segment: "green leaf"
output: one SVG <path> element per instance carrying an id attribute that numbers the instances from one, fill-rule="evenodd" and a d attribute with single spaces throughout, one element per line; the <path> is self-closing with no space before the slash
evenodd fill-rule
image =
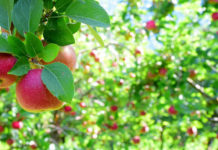
<path id="1" fill-rule="evenodd" d="M 43 0 L 44 4 L 44 7 L 47 9 L 52 9 L 53 5 L 53 1 L 51 0 Z"/>
<path id="2" fill-rule="evenodd" d="M 15 5 L 13 10 L 12 19 L 15 26 L 21 35 L 24 35 L 24 33 L 29 32 L 30 32 L 34 33 L 37 29 L 39 25 L 41 16 L 42 16 L 43 5 L 43 1 L 41 0 L 19 0 Z"/>
<path id="3" fill-rule="evenodd" d="M 75 33 L 80 29 L 81 23 L 79 22 L 75 23 L 71 23 L 67 24 L 67 25 L 73 35 Z"/>
<path id="4" fill-rule="evenodd" d="M 60 48 L 58 45 L 51 43 L 47 45 L 39 56 L 41 58 L 46 62 L 50 62 L 54 60 L 57 56 L 59 52 Z"/>
<path id="5" fill-rule="evenodd" d="M 11 21 L 12 12 L 14 4 L 14 0 L 0 0 L 0 26 L 5 29 L 9 31 L 10 31 Z"/>
<path id="6" fill-rule="evenodd" d="M 57 44 L 61 46 L 64 46 L 69 45 L 75 43 L 74 37 L 73 36 L 70 30 L 67 26 L 65 22 L 64 18 L 51 18 L 49 20 L 43 35 L 44 35 L 44 37 L 48 42 Z"/>
<path id="7" fill-rule="evenodd" d="M 104 42 L 97 32 L 90 26 L 88 24 L 88 27 L 91 32 L 91 33 L 99 43 L 103 48 L 104 46 Z"/>
<path id="8" fill-rule="evenodd" d="M 68 7 L 66 11 L 66 15 L 75 20 L 79 22 L 80 22 L 91 25 L 91 26 L 108 27 L 110 26 L 110 22 L 109 17 L 107 13 L 96 1 L 92 0 L 76 0 Z"/>
<path id="9" fill-rule="evenodd" d="M 20 57 L 18 56 L 23 56 L 27 55 L 26 53 L 26 49 L 24 44 L 20 39 L 15 37 L 16 36 L 9 36 L 8 39 L 8 41 L 11 51 L 13 51 L 14 55 Z"/>
<path id="10" fill-rule="evenodd" d="M 6 39 L 1 36 L 0 37 L 0 52 L 3 53 L 12 53 L 10 49 L 9 45 Z"/>
<path id="11" fill-rule="evenodd" d="M 34 57 L 41 53 L 43 51 L 43 47 L 42 43 L 38 38 L 38 37 L 31 33 L 27 33 L 26 36 L 26 46 L 27 54 L 28 52 L 29 56 Z"/>
<path id="12" fill-rule="evenodd" d="M 71 0 L 57 0 L 57 1 L 55 5 L 56 8 L 58 12 L 64 12 L 67 8 L 73 1 Z"/>
<path id="13" fill-rule="evenodd" d="M 27 58 L 25 57 L 23 57 L 19 59 L 18 60 L 14 66 L 10 71 L 9 74 L 12 74 L 17 76 L 21 76 L 27 74 L 30 69 L 31 69 L 30 66 L 30 65 Z"/>
<path id="14" fill-rule="evenodd" d="M 44 83 L 51 93 L 55 96 L 60 100 L 65 102 L 70 103 L 74 95 L 74 80 L 71 72 L 67 66 L 61 63 L 51 63 L 53 64 L 45 65 L 45 66 L 42 72 L 42 75 L 41 75 L 43 83 Z"/>

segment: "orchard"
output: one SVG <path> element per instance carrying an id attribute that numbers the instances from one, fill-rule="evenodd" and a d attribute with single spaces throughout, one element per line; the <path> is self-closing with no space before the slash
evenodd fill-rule
<path id="1" fill-rule="evenodd" d="M 218 0 L 124 0 L 120 1 L 96 0 L 0 0 L 0 121 L 0 150 L 141 150 L 218 150 L 218 144 L 218 45 Z"/>

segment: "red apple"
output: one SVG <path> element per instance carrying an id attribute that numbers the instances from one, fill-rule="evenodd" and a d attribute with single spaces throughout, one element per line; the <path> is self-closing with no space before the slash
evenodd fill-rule
<path id="1" fill-rule="evenodd" d="M 100 58 L 99 57 L 95 57 L 95 62 L 100 62 Z"/>
<path id="2" fill-rule="evenodd" d="M 0 133 L 4 131 L 4 127 L 0 125 Z"/>
<path id="3" fill-rule="evenodd" d="M 65 112 L 71 112 L 72 111 L 72 107 L 70 106 L 65 106 L 64 109 Z"/>
<path id="4" fill-rule="evenodd" d="M 141 55 L 141 51 L 139 49 L 135 49 L 135 55 Z"/>
<path id="5" fill-rule="evenodd" d="M 113 125 L 109 128 L 112 130 L 117 130 L 118 128 L 118 127 L 117 123 L 113 123 Z"/>
<path id="6" fill-rule="evenodd" d="M 140 142 L 140 137 L 139 136 L 135 136 L 135 138 L 134 136 L 132 140 L 134 144 L 139 144 Z"/>
<path id="7" fill-rule="evenodd" d="M 90 52 L 90 56 L 95 58 L 96 56 L 96 52 L 94 50 Z"/>
<path id="8" fill-rule="evenodd" d="M 12 128 L 17 129 L 21 129 L 23 127 L 23 123 L 19 121 L 16 121 L 12 122 Z"/>
<path id="9" fill-rule="evenodd" d="M 117 62 L 113 62 L 112 65 L 113 67 L 117 67 L 118 65 L 118 63 Z"/>
<path id="10" fill-rule="evenodd" d="M 32 69 L 34 70 L 30 70 L 18 83 L 16 87 L 16 90 L 17 100 L 21 107 L 25 110 L 29 112 L 40 112 L 50 110 L 56 110 L 61 108 L 63 104 L 64 103 L 60 101 L 53 95 L 52 95 L 45 85 L 43 83 L 41 77 L 42 69 Z"/>
<path id="11" fill-rule="evenodd" d="M 76 114 L 76 112 L 74 111 L 70 113 L 72 114 L 70 115 L 75 116 Z"/>
<path id="12" fill-rule="evenodd" d="M 218 19 L 218 12 L 216 12 L 212 14 L 212 17 L 213 21 L 217 21 Z"/>
<path id="13" fill-rule="evenodd" d="M 146 112 L 142 110 L 141 112 L 140 110 L 140 115 L 142 116 L 146 115 Z"/>
<path id="14" fill-rule="evenodd" d="M 168 108 L 168 113 L 171 115 L 176 115 L 178 112 L 175 108 L 174 106 L 170 106 L 169 110 Z"/>
<path id="15" fill-rule="evenodd" d="M 156 25 L 155 21 L 153 20 L 151 20 L 147 22 L 146 25 L 146 29 L 149 30 L 153 30 L 157 28 Z"/>
<path id="16" fill-rule="evenodd" d="M 141 129 L 141 133 L 145 133 L 149 131 L 149 127 L 146 125 L 144 125 Z"/>
<path id="17" fill-rule="evenodd" d="M 81 108 L 85 108 L 86 106 L 87 105 L 83 102 L 80 102 L 80 106 Z"/>
<path id="18" fill-rule="evenodd" d="M 8 145 L 12 145 L 14 142 L 14 140 L 13 139 L 9 139 L 6 141 Z"/>
<path id="19" fill-rule="evenodd" d="M 119 84 L 120 86 L 124 84 L 124 80 L 122 79 L 120 79 Z"/>
<path id="20" fill-rule="evenodd" d="M 159 75 L 161 76 L 165 76 L 167 72 L 167 69 L 165 68 L 160 68 L 159 71 Z"/>
<path id="21" fill-rule="evenodd" d="M 0 72 L 0 88 L 7 88 L 16 81 L 17 77 L 13 75 L 8 74 L 8 72 L 12 69 L 15 64 L 17 60 L 16 58 L 9 54 L 4 53 L 0 53 L 0 69 L 1 67 Z"/>
<path id="22" fill-rule="evenodd" d="M 116 105 L 111 106 L 110 108 L 112 112 L 116 112 L 118 108 Z"/>
<path id="23" fill-rule="evenodd" d="M 197 134 L 197 128 L 195 127 L 190 127 L 189 129 L 188 127 L 187 134 L 190 136 L 194 136 L 192 135 L 196 136 Z"/>
<path id="24" fill-rule="evenodd" d="M 189 76 L 190 78 L 194 78 L 196 75 L 197 74 L 195 70 L 191 69 L 190 71 L 189 69 Z"/>

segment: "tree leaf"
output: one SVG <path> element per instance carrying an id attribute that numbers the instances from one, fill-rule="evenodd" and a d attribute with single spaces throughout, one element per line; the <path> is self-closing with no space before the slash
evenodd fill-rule
<path id="1" fill-rule="evenodd" d="M 9 74 L 12 74 L 17 76 L 21 76 L 27 74 L 30 69 L 31 69 L 30 66 L 30 65 L 27 58 L 25 57 L 23 57 L 19 59 L 18 60 L 14 66 L 10 71 Z"/>
<path id="2" fill-rule="evenodd" d="M 67 66 L 61 63 L 52 63 L 54 64 L 45 65 L 44 69 L 43 69 L 41 77 L 43 82 L 52 94 L 58 98 L 60 100 L 65 102 L 70 103 L 74 95 L 74 80 L 71 72 Z"/>
<path id="3" fill-rule="evenodd" d="M 8 42 L 11 50 L 11 52 L 12 50 L 16 57 L 17 55 L 18 57 L 27 55 L 26 53 L 26 49 L 24 43 L 18 38 L 14 36 L 9 36 L 8 38 Z"/>
<path id="4" fill-rule="evenodd" d="M 71 0 L 57 0 L 55 6 L 58 12 L 64 12 L 67 8 L 73 1 Z"/>
<path id="5" fill-rule="evenodd" d="M 0 0 L 0 26 L 9 31 L 10 31 L 11 21 L 12 12 L 14 4 L 14 0 Z"/>
<path id="6" fill-rule="evenodd" d="M 41 58 L 46 62 L 50 62 L 54 60 L 57 56 L 59 52 L 60 48 L 58 45 L 51 43 L 47 45 L 39 56 Z"/>
<path id="7" fill-rule="evenodd" d="M 21 35 L 24 35 L 25 32 L 30 32 L 34 33 L 37 29 L 39 25 L 41 16 L 42 16 L 43 5 L 43 1 L 41 0 L 19 0 L 15 5 L 13 10 L 12 19 L 14 24 L 18 31 Z"/>
<path id="8" fill-rule="evenodd" d="M 0 52 L 3 53 L 12 53 L 10 49 L 10 47 L 7 40 L 1 36 L 0 37 Z"/>
<path id="9" fill-rule="evenodd" d="M 51 18 L 49 20 L 43 35 L 44 35 L 44 37 L 48 42 L 57 44 L 61 46 L 64 46 L 69 45 L 75 43 L 74 37 L 73 36 L 70 30 L 67 26 L 65 22 L 64 18 Z"/>
<path id="10" fill-rule="evenodd" d="M 81 23 L 79 22 L 75 23 L 71 23 L 67 24 L 67 25 L 73 35 L 75 33 L 80 29 Z"/>
<path id="11" fill-rule="evenodd" d="M 91 32 L 91 33 L 102 47 L 104 47 L 104 42 L 97 32 L 90 26 L 88 24 L 88 27 Z"/>
<path id="12" fill-rule="evenodd" d="M 27 33 L 26 36 L 26 49 L 28 54 L 32 57 L 34 57 L 41 53 L 43 50 L 43 46 L 42 42 L 38 39 L 38 37 L 31 33 Z"/>
<path id="13" fill-rule="evenodd" d="M 108 27 L 110 26 L 110 22 L 109 17 L 107 13 L 96 1 L 92 0 L 76 0 L 68 7 L 66 11 L 66 15 L 75 20 L 79 22 L 80 22 L 91 25 L 91 26 Z"/>

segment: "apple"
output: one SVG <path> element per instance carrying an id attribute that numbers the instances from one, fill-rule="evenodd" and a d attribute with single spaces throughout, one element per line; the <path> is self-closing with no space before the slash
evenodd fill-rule
<path id="1" fill-rule="evenodd" d="M 197 74 L 195 70 L 191 69 L 190 71 L 189 69 L 189 76 L 190 78 L 194 78 L 196 75 Z"/>
<path id="2" fill-rule="evenodd" d="M 161 76 L 165 76 L 167 72 L 167 69 L 165 68 L 160 68 L 159 71 L 159 75 Z"/>
<path id="3" fill-rule="evenodd" d="M 168 113 L 171 115 L 176 115 L 178 112 L 175 108 L 174 106 L 170 106 L 169 110 L 168 108 Z"/>
<path id="4" fill-rule="evenodd" d="M 134 144 L 139 144 L 140 142 L 140 137 L 139 136 L 135 136 L 135 138 L 134 136 L 132 140 Z"/>
<path id="5" fill-rule="evenodd" d="M 96 57 L 96 53 L 93 49 L 89 54 L 90 54 L 90 56 L 95 58 Z"/>
<path id="6" fill-rule="evenodd" d="M 113 62 L 112 65 L 112 67 L 117 67 L 118 65 L 118 63 L 117 62 Z"/>
<path id="7" fill-rule="evenodd" d="M 117 130 L 118 128 L 118 127 L 117 123 L 113 123 L 112 127 L 111 125 L 110 128 L 112 130 Z"/>
<path id="8" fill-rule="evenodd" d="M 55 62 L 59 62 L 64 64 L 72 71 L 74 71 L 76 67 L 76 61 L 77 59 L 76 54 L 74 48 L 70 45 L 66 45 L 68 46 L 61 47 L 57 57 L 52 61 L 47 63 L 47 62 L 42 61 L 40 62 L 44 65 L 50 64 Z M 43 45 L 46 46 L 47 44 L 46 42 L 42 41 Z"/>
<path id="9" fill-rule="evenodd" d="M 110 107 L 110 109 L 112 112 L 116 112 L 118 109 L 119 108 L 115 105 L 114 105 Z"/>
<path id="10" fill-rule="evenodd" d="M 142 116 L 146 115 L 146 112 L 142 110 L 141 112 L 140 110 L 140 115 Z"/>
<path id="11" fill-rule="evenodd" d="M 122 79 L 119 80 L 119 84 L 121 87 L 124 83 L 124 80 Z"/>
<path id="12" fill-rule="evenodd" d="M 4 53 L 0 53 L 0 69 L 1 67 L 0 72 L 0 88 L 7 88 L 16 81 L 17 77 L 13 75 L 8 74 L 8 72 L 12 69 L 15 64 L 17 60 L 15 57 L 9 54 Z"/>
<path id="13" fill-rule="evenodd" d="M 63 104 L 64 103 L 59 100 L 53 95 L 50 92 L 47 88 L 43 83 L 41 77 L 42 69 L 34 69 L 32 70 L 31 70 L 23 77 L 18 82 L 16 88 L 17 101 L 23 109 L 29 112 L 40 112 L 50 110 L 56 110 L 61 108 Z"/>
<path id="14" fill-rule="evenodd" d="M 6 141 L 8 145 L 12 145 L 14 142 L 14 140 L 13 139 L 9 139 Z"/>
<path id="15" fill-rule="evenodd" d="M 141 51 L 140 50 L 136 48 L 135 51 L 135 55 L 141 55 Z"/>
<path id="16" fill-rule="evenodd" d="M 149 127 L 146 125 L 145 125 L 141 128 L 140 132 L 141 130 L 141 133 L 145 133 L 149 131 Z"/>
<path id="17" fill-rule="evenodd" d="M 80 102 L 80 106 L 81 108 L 85 108 L 86 106 L 87 105 L 83 102 Z"/>
<path id="18" fill-rule="evenodd" d="M 12 122 L 12 128 L 17 129 L 21 129 L 23 127 L 23 123 L 20 121 L 16 121 Z"/>
<path id="19" fill-rule="evenodd" d="M 152 79 L 156 77 L 156 75 L 151 72 L 148 72 L 147 77 L 150 79 Z"/>
<path id="20" fill-rule="evenodd" d="M 157 28 L 156 25 L 155 21 L 153 20 L 151 20 L 147 22 L 146 25 L 146 29 L 149 30 L 153 30 Z"/>
<path id="21" fill-rule="evenodd" d="M 65 106 L 64 109 L 65 112 L 71 112 L 72 111 L 72 107 L 70 106 Z"/>
<path id="22" fill-rule="evenodd" d="M 96 56 L 95 58 L 95 62 L 100 62 L 100 58 Z"/>
<path id="23" fill-rule="evenodd" d="M 131 72 L 130 74 L 129 74 L 131 78 L 135 78 L 137 76 L 135 74 Z"/>
<path id="24" fill-rule="evenodd" d="M 4 130 L 4 128 L 1 124 L 0 126 L 0 132 L 1 134 Z"/>
<path id="25" fill-rule="evenodd" d="M 217 21 L 218 19 L 218 12 L 216 12 L 212 14 L 212 17 L 213 21 Z"/>
<path id="26" fill-rule="evenodd" d="M 187 134 L 190 136 L 194 136 L 192 135 L 196 136 L 197 134 L 197 128 L 195 127 L 189 127 L 187 131 Z"/>
<path id="27" fill-rule="evenodd" d="M 70 115 L 75 116 L 76 114 L 76 112 L 74 111 L 70 113 L 72 114 Z"/>

